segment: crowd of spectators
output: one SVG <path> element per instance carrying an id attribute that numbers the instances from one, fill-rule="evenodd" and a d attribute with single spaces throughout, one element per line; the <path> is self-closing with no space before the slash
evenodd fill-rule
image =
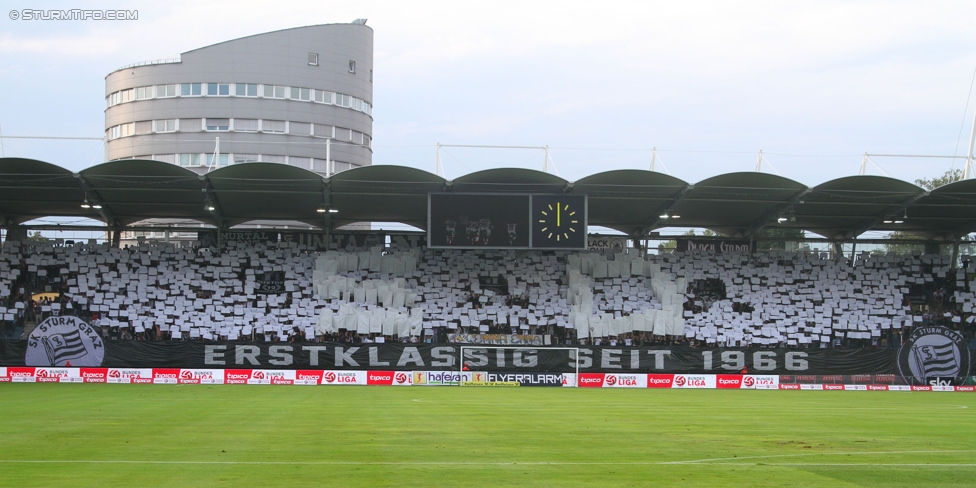
<path id="1" fill-rule="evenodd" d="M 265 244 L 229 243 L 220 249 L 157 243 L 117 248 L 105 244 L 7 243 L 0 252 L 0 339 L 23 339 L 34 325 L 53 315 L 74 315 L 93 325 L 106 340 L 217 340 L 366 343 L 397 342 L 450 342 L 484 340 L 485 336 L 516 336 L 527 343 L 629 346 L 652 345 L 819 348 L 824 347 L 897 347 L 917 326 L 942 325 L 960 331 L 969 340 L 976 332 L 971 262 L 954 267 L 947 257 L 923 255 L 883 256 L 860 255 L 847 261 L 816 253 L 715 254 L 696 252 L 645 256 L 562 251 L 448 250 L 376 248 L 314 252 L 297 243 Z"/>

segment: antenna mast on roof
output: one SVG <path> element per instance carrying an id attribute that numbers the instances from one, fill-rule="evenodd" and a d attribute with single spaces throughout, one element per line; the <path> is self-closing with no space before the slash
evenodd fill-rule
<path id="1" fill-rule="evenodd" d="M 214 152 L 213 157 L 209 162 L 207 166 L 207 172 L 210 172 L 215 166 L 219 166 L 219 162 L 218 162 L 220 154 L 220 150 L 219 137 L 215 137 L 215 148 Z"/>
<path id="2" fill-rule="evenodd" d="M 970 179 L 973 175 L 973 161 L 974 145 L 976 145 L 976 111 L 974 111 L 974 118 L 972 131 L 970 141 L 963 173 L 962 179 Z"/>
<path id="3" fill-rule="evenodd" d="M 755 172 L 761 172 L 763 163 L 764 162 L 771 168 L 776 175 L 781 176 L 774 166 L 767 160 L 765 158 L 761 149 L 759 151 L 758 158 L 755 170 Z"/>
<path id="4" fill-rule="evenodd" d="M 671 175 L 670 171 L 661 159 L 657 155 L 656 147 L 652 147 L 652 152 L 650 166 L 650 171 L 655 171 L 655 162 L 660 162 L 665 171 L 669 175 Z"/>

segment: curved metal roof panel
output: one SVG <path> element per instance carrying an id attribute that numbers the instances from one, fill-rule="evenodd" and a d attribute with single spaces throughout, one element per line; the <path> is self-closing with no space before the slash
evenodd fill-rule
<path id="1" fill-rule="evenodd" d="M 652 226 L 659 220 L 659 215 L 674 204 L 689 187 L 687 182 L 666 174 L 644 170 L 612 170 L 588 176 L 572 184 L 572 193 L 577 194 L 586 194 L 588 198 L 588 224 L 603 226 L 629 234 L 639 233 Z"/>
<path id="2" fill-rule="evenodd" d="M 353 169 L 336 174 L 329 178 L 329 202 L 339 212 L 332 217 L 337 225 L 365 221 L 398 222 L 424 229 L 427 225 L 427 193 L 445 191 L 446 181 L 441 177 L 425 171 L 414 168 L 394 165 L 373 165 Z"/>
<path id="3" fill-rule="evenodd" d="M 885 217 L 904 210 L 920 197 L 924 196 L 925 190 L 913 184 L 887 177 L 870 175 L 858 175 L 828 181 L 811 189 L 810 193 L 803 198 L 803 204 L 795 207 L 797 221 L 806 229 L 821 235 L 832 238 L 852 238 L 868 230 L 876 228 L 884 222 Z"/>
<path id="4" fill-rule="evenodd" d="M 57 215 L 98 217 L 80 207 L 85 195 L 80 182 L 71 171 L 46 162 L 23 158 L 0 158 L 0 220 L 18 224 L 37 218 Z"/>
<path id="5" fill-rule="evenodd" d="M 565 191 L 570 184 L 565 179 L 551 174 L 536 170 L 517 168 L 498 168 L 479 171 L 462 176 L 450 182 L 452 192 L 514 193 L 560 193 Z"/>
<path id="6" fill-rule="evenodd" d="M 640 236 L 660 227 L 706 227 L 728 235 L 747 237 L 768 226 L 801 229 L 836 239 L 850 239 L 868 230 L 901 231 L 932 238 L 954 239 L 976 230 L 976 180 L 959 181 L 928 192 L 910 183 L 882 176 L 853 176 L 832 180 L 811 188 L 787 178 L 756 172 L 729 173 L 691 184 L 667 175 L 643 170 L 615 170 L 590 175 L 572 184 L 555 175 L 529 169 L 503 168 L 476 172 L 450 181 L 420 169 L 391 165 L 369 166 L 346 171 L 328 178 L 301 168 L 274 163 L 250 163 L 227 166 L 201 176 L 170 163 L 144 160 L 122 160 L 97 165 L 75 174 L 51 163 L 22 158 L 0 158 L 0 218 L 9 226 L 52 215 L 95 218 L 113 226 L 123 226 L 151 218 L 185 218 L 227 227 L 254 220 L 299 221 L 328 229 L 354 222 L 400 222 L 426 229 L 428 192 L 561 193 L 586 194 L 589 202 L 589 223 Z M 86 198 L 103 204 L 101 209 L 80 208 Z M 330 204 L 338 213 L 318 212 Z"/>

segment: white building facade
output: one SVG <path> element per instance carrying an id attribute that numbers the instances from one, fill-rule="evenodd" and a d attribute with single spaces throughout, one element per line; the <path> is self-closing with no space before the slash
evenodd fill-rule
<path id="1" fill-rule="evenodd" d="M 215 44 L 183 53 L 178 60 L 160 60 L 122 68 L 106 75 L 106 160 L 149 159 L 167 162 L 201 172 L 247 162 L 275 162 L 308 169 L 327 176 L 344 170 L 371 164 L 373 55 L 373 31 L 361 19 L 348 24 L 313 25 L 260 34 Z"/>

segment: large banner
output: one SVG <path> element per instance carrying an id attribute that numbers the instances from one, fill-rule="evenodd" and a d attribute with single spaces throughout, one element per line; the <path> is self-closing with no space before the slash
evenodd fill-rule
<path id="1" fill-rule="evenodd" d="M 676 241 L 676 251 L 680 252 L 697 250 L 701 251 L 712 252 L 716 254 L 721 254 L 737 252 L 740 253 L 747 253 L 751 252 L 750 240 L 721 239 L 723 240 L 710 239 L 708 240 L 698 239 L 678 238 Z"/>
<path id="2" fill-rule="evenodd" d="M 917 327 L 899 349 L 795 349 L 655 347 L 585 347 L 573 348 L 482 346 L 446 344 L 378 344 L 182 341 L 103 341 L 95 329 L 75 316 L 50 317 L 32 330 L 26 341 L 0 341 L 0 366 L 54 367 L 161 368 L 188 369 L 349 370 L 412 371 L 464 371 L 560 373 L 641 373 L 690 375 L 749 373 L 755 375 L 823 376 L 844 375 L 890 375 L 899 377 L 909 384 L 928 384 L 933 381 L 960 384 L 973 374 L 970 350 L 961 334 L 945 327 Z"/>
<path id="3" fill-rule="evenodd" d="M 200 341 L 101 341 L 96 335 L 74 334 L 59 328 L 48 327 L 48 336 L 32 334 L 28 341 L 0 341 L 0 366 L 63 367 L 104 367 L 135 371 L 142 368 L 299 370 L 322 369 L 341 371 L 379 370 L 400 371 L 459 371 L 460 345 L 448 345 L 297 343 L 210 342 Z M 968 348 L 960 356 L 936 355 L 925 357 L 924 346 L 919 353 L 901 353 L 896 349 L 827 349 L 805 350 L 777 349 L 700 349 L 681 347 L 626 348 L 598 347 L 579 347 L 579 371 L 587 373 L 722 374 L 737 374 L 744 369 L 755 375 L 785 375 L 795 377 L 797 382 L 812 381 L 825 382 L 832 377 L 849 379 L 854 375 L 871 375 L 900 379 L 906 383 L 927 384 L 934 379 L 944 382 L 960 383 L 972 374 Z M 554 349 L 541 346 L 536 349 L 513 349 L 465 346 L 465 367 L 472 371 L 490 371 L 554 373 L 576 373 L 575 350 Z M 923 376 L 933 360 L 941 370 L 935 375 Z"/>
<path id="4" fill-rule="evenodd" d="M 462 344 L 497 345 L 513 345 L 518 346 L 541 345 L 545 344 L 545 336 L 541 335 L 517 334 L 463 334 L 453 333 L 448 335 L 448 341 L 452 343 Z"/>
<path id="5" fill-rule="evenodd" d="M 399 247 L 407 247 L 418 248 L 426 244 L 427 240 L 426 234 L 421 232 L 355 231 L 337 233 L 289 231 L 282 232 L 261 230 L 221 231 L 219 241 L 223 243 L 234 241 L 254 244 L 275 243 L 288 244 L 293 243 L 304 246 L 307 250 L 320 251 L 326 251 L 332 249 L 358 248 L 380 246 L 385 246 L 388 240 Z M 198 239 L 203 247 L 218 246 L 218 233 L 212 229 L 197 232 Z"/>

